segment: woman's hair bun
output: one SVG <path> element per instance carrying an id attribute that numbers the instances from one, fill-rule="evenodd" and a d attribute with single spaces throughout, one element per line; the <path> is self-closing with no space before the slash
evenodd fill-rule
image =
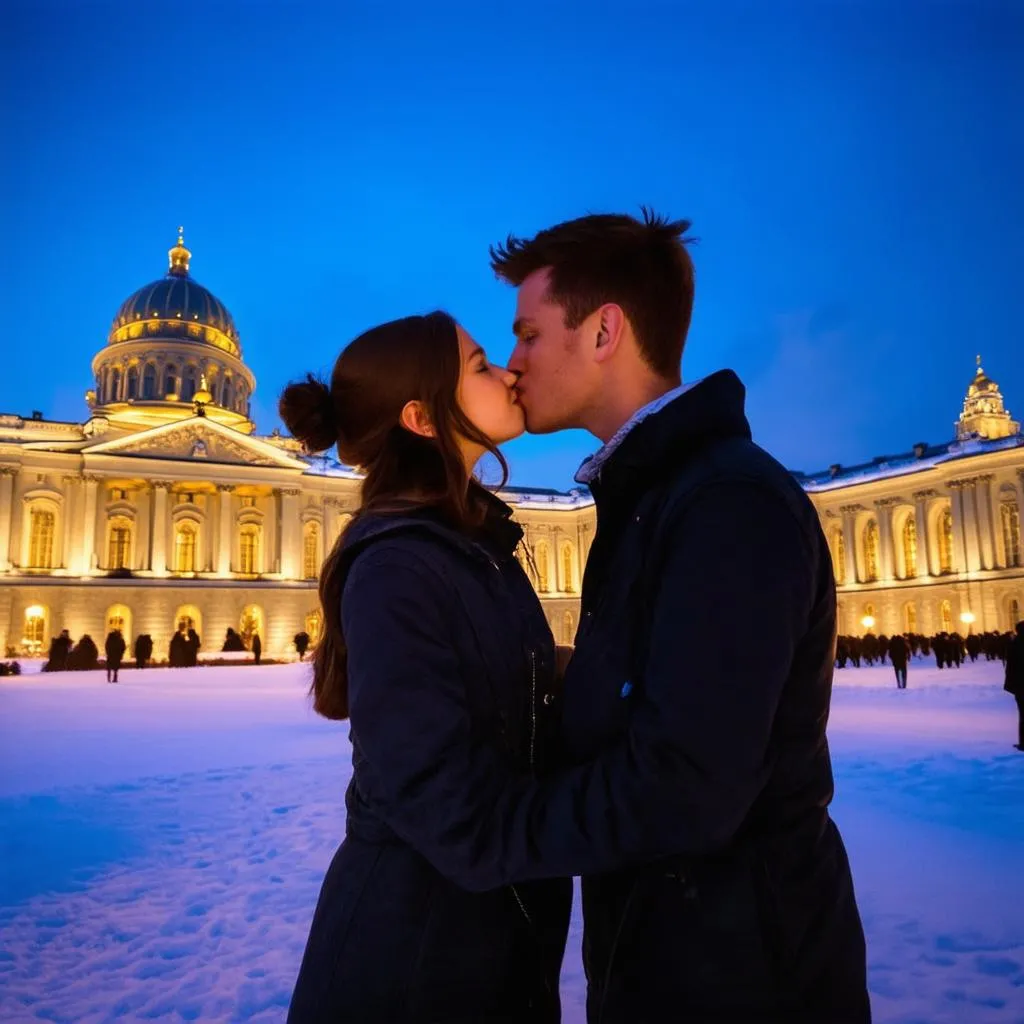
<path id="1" fill-rule="evenodd" d="M 326 451 L 338 443 L 339 438 L 333 401 L 330 390 L 326 383 L 312 374 L 308 374 L 305 380 L 288 384 L 281 394 L 278 406 L 280 417 L 293 437 L 302 443 L 307 452 L 312 453 Z"/>

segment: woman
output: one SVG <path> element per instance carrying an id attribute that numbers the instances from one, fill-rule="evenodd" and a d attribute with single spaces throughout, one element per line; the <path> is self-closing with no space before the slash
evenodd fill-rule
<path id="1" fill-rule="evenodd" d="M 450 316 L 439 312 L 384 324 L 358 337 L 338 357 L 329 387 L 313 378 L 286 387 L 279 404 L 284 423 L 310 453 L 336 446 L 341 459 L 364 470 L 361 508 L 325 563 L 319 588 L 325 629 L 314 655 L 313 707 L 330 719 L 350 718 L 354 773 L 346 795 L 347 831 L 324 880 L 289 1014 L 291 1022 L 558 1022 L 558 982 L 571 902 L 571 881 L 556 879 L 473 892 L 463 890 L 443 851 L 474 844 L 481 785 L 479 752 L 504 778 L 537 776 L 550 762 L 554 734 L 554 645 L 539 602 L 514 553 L 523 533 L 510 519 L 510 509 L 475 481 L 472 469 L 490 452 L 508 472 L 496 446 L 521 434 L 525 424 L 509 372 L 489 364 L 483 351 Z M 416 689 L 417 714 L 411 716 L 402 703 Z"/>

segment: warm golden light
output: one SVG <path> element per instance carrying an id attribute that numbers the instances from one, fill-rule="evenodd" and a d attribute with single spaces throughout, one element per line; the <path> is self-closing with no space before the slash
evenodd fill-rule
<path id="1" fill-rule="evenodd" d="M 976 616 L 969 610 L 963 612 L 960 617 L 961 622 L 967 625 L 973 624 L 976 620 Z"/>
<path id="2" fill-rule="evenodd" d="M 876 621 L 874 617 L 870 615 L 865 615 L 861 620 L 862 626 L 867 630 L 871 630 L 874 626 Z"/>
<path id="3" fill-rule="evenodd" d="M 38 605 L 33 605 L 26 608 L 25 615 L 26 619 L 42 618 L 44 615 L 44 609 Z"/>

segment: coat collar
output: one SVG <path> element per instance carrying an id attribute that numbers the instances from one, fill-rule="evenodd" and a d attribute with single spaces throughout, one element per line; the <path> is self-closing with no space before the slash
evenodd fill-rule
<path id="1" fill-rule="evenodd" d="M 599 491 L 632 486 L 635 482 L 657 479 L 712 441 L 733 437 L 751 438 L 751 434 L 744 410 L 745 388 L 733 370 L 722 370 L 688 387 L 681 389 L 670 399 L 634 422 L 611 452 L 607 453 L 592 483 L 596 498 Z"/>
<path id="2" fill-rule="evenodd" d="M 512 554 L 523 536 L 522 528 L 511 519 L 512 508 L 488 491 L 485 497 L 488 508 L 485 524 L 476 534 L 470 535 L 456 529 L 444 521 L 435 509 L 428 507 L 413 508 L 406 512 L 360 514 L 344 533 L 342 550 L 346 559 L 350 560 L 367 545 L 383 537 L 401 533 L 412 532 L 431 535 L 472 557 L 490 559 L 488 548 L 495 548 L 503 554 Z"/>

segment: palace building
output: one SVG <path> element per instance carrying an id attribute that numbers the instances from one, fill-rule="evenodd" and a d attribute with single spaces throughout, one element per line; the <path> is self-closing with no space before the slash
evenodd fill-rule
<path id="1" fill-rule="evenodd" d="M 155 658 L 164 660 L 174 631 L 194 626 L 207 652 L 218 650 L 229 626 L 248 638 L 259 631 L 266 656 L 287 656 L 300 629 L 316 638 L 321 627 L 317 593 L 318 567 L 358 505 L 359 475 L 328 456 L 306 457 L 295 440 L 279 435 L 257 436 L 248 403 L 257 383 L 244 361 L 239 332 L 226 306 L 191 276 L 191 255 L 180 232 L 165 276 L 137 290 L 117 308 L 105 347 L 92 360 L 94 388 L 85 394 L 91 415 L 83 424 L 0 414 L 0 654 L 45 652 L 50 637 L 67 628 L 75 640 L 87 632 L 100 644 L 111 627 L 120 627 L 130 645 L 140 632 L 153 636 Z M 979 361 L 951 442 L 858 465 L 797 477 L 817 507 L 834 555 L 843 633 L 1008 630 L 1024 610 L 1020 515 L 1024 494 L 1024 438 Z M 593 502 L 587 490 L 507 489 L 502 492 L 523 527 L 533 563 L 525 559 L 557 640 L 570 643 L 575 632 L 581 576 L 596 524 Z"/>

